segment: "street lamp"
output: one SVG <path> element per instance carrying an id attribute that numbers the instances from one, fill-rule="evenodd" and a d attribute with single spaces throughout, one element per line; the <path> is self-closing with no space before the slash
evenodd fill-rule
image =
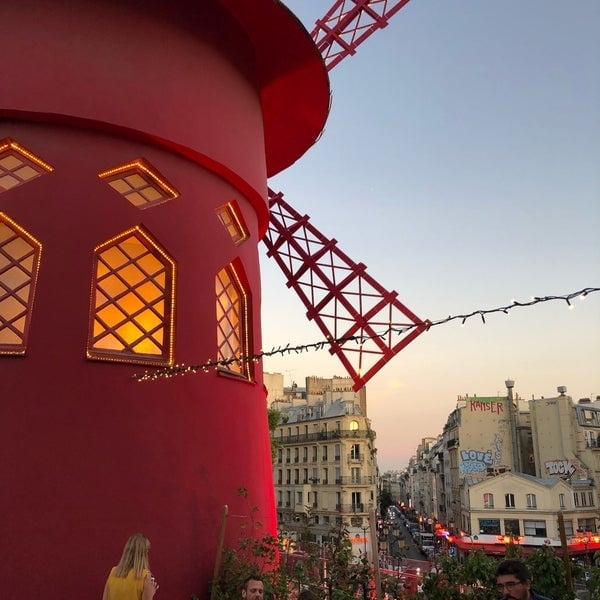
<path id="1" fill-rule="evenodd" d="M 586 565 L 589 565 L 590 563 L 588 552 L 588 545 L 592 538 L 592 532 L 590 531 L 583 532 L 583 530 L 578 530 L 578 535 L 579 541 L 583 543 L 584 545 L 585 559 Z"/>
<path id="2" fill-rule="evenodd" d="M 368 530 L 369 532 L 370 527 L 369 525 L 365 526 L 366 525 L 362 525 L 360 528 L 362 529 L 363 533 L 364 550 L 365 558 L 367 558 L 367 538 L 366 535 Z"/>

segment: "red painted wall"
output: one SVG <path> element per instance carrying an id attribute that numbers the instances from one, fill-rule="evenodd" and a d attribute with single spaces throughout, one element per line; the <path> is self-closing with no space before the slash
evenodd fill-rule
<path id="1" fill-rule="evenodd" d="M 144 367 L 86 360 L 85 355 L 94 246 L 134 225 L 143 224 L 177 261 L 175 362 L 198 363 L 216 356 L 214 274 L 236 257 L 242 262 L 250 287 L 253 345 L 260 350 L 260 283 L 257 245 L 268 216 L 265 199 L 267 173 L 298 157 L 317 136 L 327 114 L 328 90 L 325 73 L 305 33 L 277 2 L 257 0 L 255 9 L 277 32 L 294 31 L 292 46 L 281 45 L 274 66 L 252 61 L 254 56 L 267 56 L 266 41 L 255 37 L 266 24 L 236 10 L 236 2 L 52 2 L 25 0 L 0 5 L 3 39 L 13 58 L 4 69 L 0 99 L 0 139 L 11 137 L 54 167 L 54 171 L 0 195 L 0 209 L 44 244 L 26 357 L 0 357 L 0 579 L 4 598 L 99 598 L 110 567 L 116 563 L 128 535 L 140 530 L 152 540 L 151 566 L 161 585 L 158 598 L 185 598 L 194 592 L 205 598 L 212 573 L 222 506 L 230 506 L 226 545 L 235 546 L 243 519 L 255 504 L 266 533 L 276 530 L 271 464 L 261 366 L 257 363 L 254 381 L 249 383 L 209 373 L 143 383 L 131 380 Z M 139 157 L 147 159 L 181 193 L 177 199 L 143 211 L 137 210 L 98 177 L 99 172 Z M 290 74 L 288 87 L 281 78 L 304 55 L 307 105 L 315 108 L 311 117 L 296 115 L 302 102 L 289 104 L 287 118 L 299 135 L 290 137 L 289 125 L 277 127 L 279 116 L 268 115 L 279 89 L 287 97 L 301 81 Z M 215 208 L 233 199 L 238 201 L 252 237 L 237 247 L 215 217 Z M 248 488 L 248 501 L 237 495 L 238 487 Z M 265 129 L 268 122 L 270 149 L 265 151 Z"/>

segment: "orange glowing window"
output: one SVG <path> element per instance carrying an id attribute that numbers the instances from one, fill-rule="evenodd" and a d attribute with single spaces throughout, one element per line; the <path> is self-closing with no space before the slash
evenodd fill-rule
<path id="1" fill-rule="evenodd" d="M 92 284 L 90 328 L 87 358 L 115 361 L 162 365 L 172 365 L 175 279 L 175 262 L 141 226 L 137 226 L 95 248 L 94 278 Z"/>
<path id="2" fill-rule="evenodd" d="M 27 337 L 31 315 L 37 278 L 41 256 L 41 244 L 5 214 L 0 211 L 0 354 L 21 355 L 25 353 Z"/>
<path id="3" fill-rule="evenodd" d="M 176 198 L 179 194 L 156 169 L 143 159 L 139 158 L 131 162 L 99 173 L 99 177 L 104 180 L 116 191 L 133 205 L 140 209 L 144 209 L 167 201 Z"/>
<path id="4" fill-rule="evenodd" d="M 0 193 L 14 188 L 28 182 L 37 177 L 53 170 L 53 167 L 42 160 L 10 138 L 6 138 L 0 141 Z"/>
<path id="5" fill-rule="evenodd" d="M 252 373 L 250 355 L 249 320 L 249 303 L 248 286 L 246 282 L 242 281 L 243 271 L 240 263 L 236 262 L 228 265 L 219 272 L 215 279 L 217 330 L 217 359 L 221 361 L 236 358 L 238 359 L 221 366 L 221 370 L 249 379 L 252 377 Z"/>
<path id="6" fill-rule="evenodd" d="M 219 219 L 231 237 L 234 243 L 238 245 L 245 241 L 249 236 L 249 234 L 240 209 L 238 204 L 236 201 L 232 201 L 217 208 L 216 213 Z"/>

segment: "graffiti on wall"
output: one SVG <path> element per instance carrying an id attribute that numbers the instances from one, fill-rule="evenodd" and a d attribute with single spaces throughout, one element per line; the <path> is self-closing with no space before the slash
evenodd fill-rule
<path id="1" fill-rule="evenodd" d="M 459 470 L 461 475 L 486 473 L 487 469 L 502 464 L 502 447 L 503 439 L 496 433 L 493 441 L 488 449 L 482 450 L 472 449 L 460 450 L 460 461 Z"/>
<path id="2" fill-rule="evenodd" d="M 571 460 L 567 459 L 558 459 L 556 460 L 546 461 L 545 464 L 546 473 L 551 476 L 568 477 L 573 475 L 577 470 L 577 466 L 575 466 Z"/>
<path id="3" fill-rule="evenodd" d="M 470 412 L 488 412 L 494 414 L 504 414 L 505 410 L 505 398 L 471 398 L 469 404 Z"/>

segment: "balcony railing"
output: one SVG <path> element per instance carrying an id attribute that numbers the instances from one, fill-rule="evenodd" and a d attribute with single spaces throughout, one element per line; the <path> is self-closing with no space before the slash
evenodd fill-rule
<path id="1" fill-rule="evenodd" d="M 352 438 L 359 439 L 363 439 L 367 438 L 371 440 L 375 439 L 376 435 L 374 431 L 370 430 L 360 431 L 362 430 L 339 430 L 341 431 L 322 432 L 303 434 L 296 434 L 284 436 L 272 436 L 279 442 L 283 444 L 292 443 L 312 442 L 317 441 L 334 441 L 340 439 Z"/>
<path id="2" fill-rule="evenodd" d="M 337 485 L 371 485 L 376 484 L 376 476 L 345 476 L 338 478 L 337 477 L 335 481 Z"/>
<path id="3" fill-rule="evenodd" d="M 362 513 L 366 513 L 366 505 L 363 503 L 357 503 L 355 504 L 337 504 L 335 509 L 339 512 L 349 514 Z"/>

